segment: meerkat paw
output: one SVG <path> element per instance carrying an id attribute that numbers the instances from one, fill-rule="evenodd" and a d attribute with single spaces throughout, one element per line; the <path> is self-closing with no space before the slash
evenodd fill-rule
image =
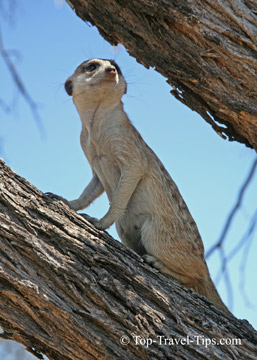
<path id="1" fill-rule="evenodd" d="M 144 261 L 150 265 L 151 266 L 160 271 L 163 266 L 163 263 L 155 257 L 153 255 L 147 254 L 145 254 L 141 257 L 143 257 Z"/>
<path id="2" fill-rule="evenodd" d="M 104 229 L 101 225 L 100 219 L 99 221 L 97 218 L 95 218 L 90 216 L 84 213 L 80 213 L 81 216 L 93 225 L 98 229 L 100 230 L 104 230 Z"/>
<path id="3" fill-rule="evenodd" d="M 47 192 L 43 194 L 46 195 L 48 198 L 49 199 L 53 201 L 58 201 L 58 200 L 63 202 L 67 205 L 69 206 L 69 201 L 64 198 L 63 197 L 56 194 L 50 192 Z"/>
<path id="4" fill-rule="evenodd" d="M 177 276 L 175 276 L 176 274 L 170 269 L 165 266 L 159 259 L 154 256 L 149 254 L 146 254 L 142 256 L 146 263 L 153 267 L 162 273 L 172 277 L 173 279 L 177 279 Z"/>

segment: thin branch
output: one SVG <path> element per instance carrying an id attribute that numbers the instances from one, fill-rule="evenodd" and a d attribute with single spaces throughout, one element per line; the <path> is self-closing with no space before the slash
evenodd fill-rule
<path id="1" fill-rule="evenodd" d="M 251 302 L 248 296 L 245 288 L 246 280 L 246 276 L 245 276 L 247 260 L 253 241 L 254 237 L 253 235 L 253 231 L 250 233 L 249 231 L 249 238 L 244 249 L 239 270 L 240 278 L 239 285 L 240 293 L 247 307 L 251 308 L 256 310 L 256 306 Z M 256 226 L 257 222 L 257 209 L 254 215 L 255 219 L 251 222 Z"/>
<path id="2" fill-rule="evenodd" d="M 246 232 L 239 242 L 237 244 L 228 255 L 227 258 L 227 262 L 229 262 L 243 246 L 245 246 L 252 237 L 256 228 L 257 224 L 257 209 L 254 213 L 254 214 L 251 219 L 250 223 Z"/>
<path id="3" fill-rule="evenodd" d="M 221 279 L 223 274 L 225 279 L 227 291 L 229 298 L 229 307 L 231 310 L 232 306 L 233 290 L 231 284 L 230 279 L 228 275 L 228 264 L 235 255 L 240 251 L 242 247 L 245 247 L 244 251 L 244 255 L 242 257 L 242 261 L 240 267 L 240 292 L 243 297 L 245 302 L 248 307 L 254 307 L 249 300 L 244 288 L 245 276 L 245 272 L 246 262 L 253 239 L 254 232 L 256 228 L 257 224 L 257 209 L 256 209 L 248 227 L 247 230 L 241 239 L 235 246 L 227 256 L 225 256 L 223 247 L 220 247 L 219 249 L 222 265 L 221 263 L 221 268 L 215 280 L 215 284 L 217 285 Z"/>
<path id="4" fill-rule="evenodd" d="M 221 268 L 215 280 L 216 285 L 221 280 L 222 274 L 224 277 L 228 296 L 228 300 L 230 309 L 232 308 L 233 303 L 233 292 L 228 271 L 228 264 L 231 259 L 235 256 L 242 247 L 249 243 L 254 233 L 257 223 L 257 209 L 251 219 L 250 223 L 245 234 L 234 247 L 230 253 L 226 257 L 223 246 L 228 232 L 232 224 L 234 218 L 237 212 L 240 208 L 242 204 L 245 193 L 254 175 L 255 171 L 257 167 L 257 157 L 253 163 L 247 176 L 239 191 L 237 199 L 235 204 L 231 210 L 225 223 L 223 230 L 219 239 L 211 248 L 206 254 L 206 258 L 213 254 L 215 250 L 219 251 L 221 262 Z M 243 287 L 242 295 L 247 303 L 247 304 L 251 304 Z M 240 285 L 242 285 L 244 279 L 242 277 Z M 245 274 L 245 267 L 243 272 Z M 240 269 L 241 271 L 242 264 Z M 245 254 L 245 258 L 247 257 Z M 242 270 L 241 273 L 242 276 Z"/>
<path id="5" fill-rule="evenodd" d="M 222 247 L 220 249 L 220 253 L 222 260 L 221 268 L 220 271 L 215 280 L 216 283 L 218 283 L 225 272 L 227 268 L 229 262 L 239 251 L 242 247 L 246 246 L 246 245 L 253 235 L 254 232 L 257 224 L 257 209 L 251 219 L 250 223 L 245 233 L 239 241 L 227 256 L 224 256 L 224 251 Z M 221 250 L 222 248 L 222 252 L 221 254 Z"/>
<path id="6" fill-rule="evenodd" d="M 0 53 L 6 65 L 9 70 L 12 77 L 19 91 L 29 106 L 31 110 L 33 116 L 36 122 L 38 128 L 42 137 L 45 138 L 46 136 L 44 127 L 42 121 L 41 117 L 38 111 L 38 106 L 32 98 L 28 92 L 12 61 L 11 61 L 9 52 L 4 48 L 1 32 L 1 29 L 0 32 Z"/>
<path id="7" fill-rule="evenodd" d="M 224 278 L 226 286 L 228 301 L 228 306 L 231 311 L 233 307 L 233 290 L 229 274 L 228 269 L 225 265 L 224 269 L 222 266 L 220 273 L 217 276 L 215 280 L 215 284 L 218 285 L 219 282 L 223 273 L 224 277 Z M 226 259 L 227 261 L 224 251 L 224 250 L 222 247 L 218 250 L 220 251 L 220 255 L 222 260 L 222 264 L 226 264 Z"/>
<path id="8" fill-rule="evenodd" d="M 6 104 L 4 100 L 0 98 L 0 106 L 3 110 L 5 113 L 9 113 L 11 110 L 11 108 Z"/>
<path id="9" fill-rule="evenodd" d="M 238 196 L 235 204 L 231 210 L 228 216 L 221 234 L 219 240 L 207 251 L 205 255 L 206 259 L 211 256 L 214 252 L 216 250 L 220 248 L 224 242 L 227 234 L 231 226 L 233 220 L 242 203 L 245 193 L 252 179 L 256 169 L 257 165 L 257 158 L 256 158 L 253 163 L 248 174 L 246 179 L 243 184 L 238 194 Z"/>
<path id="10" fill-rule="evenodd" d="M 9 24 L 13 24 L 16 12 L 17 6 L 17 0 L 9 0 L 6 2 L 0 1 L 0 15 L 2 16 L 3 20 L 7 21 Z M 3 6 L 7 3 L 7 7 Z"/>

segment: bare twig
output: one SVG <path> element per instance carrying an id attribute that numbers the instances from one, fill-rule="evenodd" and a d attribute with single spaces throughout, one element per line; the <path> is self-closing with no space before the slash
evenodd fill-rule
<path id="1" fill-rule="evenodd" d="M 1 33 L 1 29 L 0 32 L 0 53 L 17 87 L 19 91 L 29 106 L 31 110 L 33 116 L 36 122 L 38 128 L 42 137 L 46 136 L 44 127 L 42 123 L 42 120 L 38 111 L 38 106 L 30 95 L 25 86 L 12 61 L 11 60 L 9 52 L 4 48 L 3 41 Z"/>
<path id="2" fill-rule="evenodd" d="M 250 222 L 247 230 L 245 234 L 228 255 L 226 259 L 227 261 L 227 263 L 234 257 L 239 250 L 249 242 L 253 235 L 257 225 L 257 210 L 256 210 L 253 215 Z"/>
<path id="3" fill-rule="evenodd" d="M 240 267 L 241 280 L 240 281 L 241 293 L 247 306 L 249 306 L 250 302 L 246 293 L 244 285 L 245 264 L 249 252 L 250 246 L 252 242 L 254 231 L 257 225 L 257 209 L 251 219 L 248 227 L 246 232 L 242 238 L 238 241 L 229 254 L 226 257 L 223 247 L 226 237 L 231 226 L 234 218 L 236 214 L 242 205 L 243 199 L 246 191 L 252 179 L 254 174 L 257 167 L 257 157 L 254 161 L 246 178 L 240 189 L 236 202 L 229 214 L 226 221 L 220 237 L 218 241 L 209 249 L 206 254 L 206 258 L 211 256 L 216 250 L 219 251 L 221 262 L 221 268 L 215 280 L 216 285 L 220 281 L 222 276 L 224 276 L 228 297 L 229 308 L 231 309 L 233 304 L 233 289 L 231 285 L 228 269 L 228 263 L 237 253 L 244 245 L 248 252 L 244 251 L 244 255 L 242 258 L 243 261 Z"/>
<path id="4" fill-rule="evenodd" d="M 245 243 L 245 247 L 242 256 L 240 267 L 240 278 L 239 285 L 240 293 L 247 307 L 254 309 L 256 309 L 256 307 L 250 300 L 245 289 L 246 279 L 245 273 L 246 271 L 246 266 L 248 257 L 253 241 L 254 237 L 253 236 L 254 230 L 257 224 L 257 210 L 256 210 L 252 219 L 251 223 L 249 227 L 247 242 Z"/>
<path id="5" fill-rule="evenodd" d="M 238 196 L 235 204 L 231 210 L 228 216 L 223 229 L 220 237 L 218 241 L 207 251 L 205 255 L 206 259 L 211 256 L 214 252 L 216 250 L 220 248 L 224 242 L 227 234 L 231 226 L 233 220 L 242 203 L 245 193 L 252 179 L 256 169 L 257 165 L 257 158 L 256 158 L 253 163 L 247 176 L 238 194 Z"/>
<path id="6" fill-rule="evenodd" d="M 231 311 L 233 307 L 233 289 L 232 287 L 228 269 L 225 265 L 224 270 L 222 266 L 220 273 L 216 278 L 215 281 L 216 286 L 221 278 L 220 274 L 221 276 L 223 273 L 226 286 L 228 301 L 228 306 Z M 226 264 L 226 257 L 224 251 L 224 250 L 221 246 L 220 251 L 220 255 L 222 260 L 222 264 Z"/>
<path id="7" fill-rule="evenodd" d="M 248 307 L 254 307 L 249 300 L 244 287 L 245 281 L 245 271 L 247 260 L 251 246 L 253 241 L 253 237 L 257 224 L 257 208 L 252 217 L 246 232 L 241 239 L 235 246 L 227 256 L 225 256 L 223 247 L 220 248 L 220 254 L 222 265 L 221 263 L 221 268 L 218 274 L 215 279 L 216 286 L 218 284 L 224 274 L 229 301 L 229 306 L 231 309 L 233 296 L 233 291 L 228 273 L 228 264 L 240 250 L 244 247 L 240 269 L 240 282 L 239 284 L 240 288 L 240 292 L 245 302 Z"/>
<path id="8" fill-rule="evenodd" d="M 0 16 L 1 14 L 3 19 L 11 24 L 15 21 L 14 20 L 16 12 L 15 10 L 17 9 L 17 0 L 9 0 L 5 2 L 4 1 L 0 1 Z"/>
<path id="9" fill-rule="evenodd" d="M 0 106 L 3 110 L 4 112 L 9 113 L 11 109 L 5 102 L 4 100 L 0 98 Z"/>

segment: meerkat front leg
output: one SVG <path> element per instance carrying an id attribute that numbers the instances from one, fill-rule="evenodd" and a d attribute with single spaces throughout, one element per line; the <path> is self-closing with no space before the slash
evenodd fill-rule
<path id="1" fill-rule="evenodd" d="M 69 204 L 70 208 L 76 211 L 81 210 L 87 207 L 98 197 L 103 193 L 104 189 L 101 182 L 96 174 L 94 174 L 94 175 L 90 182 L 84 190 L 78 199 L 70 201 L 68 201 L 68 206 Z"/>
<path id="2" fill-rule="evenodd" d="M 127 168 L 123 168 L 119 182 L 108 211 L 101 219 L 93 222 L 96 227 L 103 230 L 109 227 L 123 215 L 126 210 L 128 203 L 138 184 L 142 177 L 141 170 L 137 167 L 131 167 Z"/>

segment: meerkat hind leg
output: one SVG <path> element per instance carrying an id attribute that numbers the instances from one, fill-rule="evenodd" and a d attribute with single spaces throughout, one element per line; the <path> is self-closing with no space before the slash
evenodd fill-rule
<path id="1" fill-rule="evenodd" d="M 143 255 L 143 257 L 144 261 L 153 267 L 158 270 L 162 273 L 172 277 L 174 279 L 179 281 L 187 288 L 193 287 L 193 283 L 192 278 L 187 276 L 183 274 L 178 273 L 165 266 L 162 261 L 161 261 L 157 258 L 155 256 L 148 254 Z"/>

